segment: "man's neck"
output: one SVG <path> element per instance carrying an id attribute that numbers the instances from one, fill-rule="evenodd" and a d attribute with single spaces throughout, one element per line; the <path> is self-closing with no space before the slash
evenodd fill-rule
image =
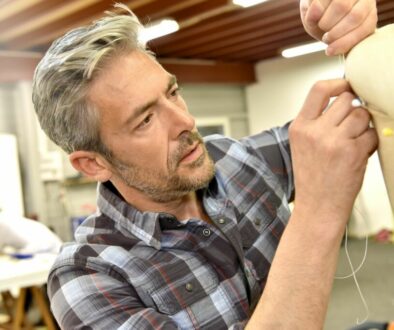
<path id="1" fill-rule="evenodd" d="M 211 223 L 211 221 L 204 209 L 201 197 L 194 191 L 176 199 L 166 202 L 158 202 L 153 200 L 143 193 L 135 189 L 127 186 L 113 184 L 123 198 L 134 207 L 143 212 L 147 211 L 152 212 L 161 212 L 174 215 L 179 220 L 183 220 L 191 218 L 196 218 Z"/>

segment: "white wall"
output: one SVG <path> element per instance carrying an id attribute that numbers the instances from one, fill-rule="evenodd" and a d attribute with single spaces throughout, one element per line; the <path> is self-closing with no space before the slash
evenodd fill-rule
<path id="1" fill-rule="evenodd" d="M 339 78 L 343 76 L 343 67 L 340 58 L 326 58 L 323 53 L 319 53 L 291 59 L 285 59 L 279 58 L 261 62 L 256 65 L 256 73 L 258 82 L 246 88 L 246 97 L 249 114 L 249 125 L 251 133 L 256 133 L 264 129 L 270 128 L 274 126 L 282 125 L 295 117 L 302 106 L 304 100 L 311 86 L 318 80 L 325 79 Z"/>
<path id="2" fill-rule="evenodd" d="M 343 61 L 339 57 L 328 58 L 322 53 L 318 53 L 291 59 L 278 58 L 273 60 L 261 62 L 256 65 L 257 83 L 246 88 L 246 97 L 249 114 L 249 127 L 252 134 L 275 126 L 282 125 L 296 116 L 302 105 L 311 86 L 318 80 L 340 78 L 344 76 Z M 366 178 L 359 196 L 356 201 L 349 228 L 350 234 L 354 236 L 372 235 L 382 229 L 394 229 L 393 213 L 390 207 L 381 171 L 375 155 L 370 161 L 367 169 Z"/>

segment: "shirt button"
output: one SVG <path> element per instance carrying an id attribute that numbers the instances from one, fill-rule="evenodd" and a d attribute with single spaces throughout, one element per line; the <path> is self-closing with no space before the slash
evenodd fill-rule
<path id="1" fill-rule="evenodd" d="M 211 234 L 211 233 L 210 229 L 206 228 L 203 230 L 203 234 L 205 237 L 209 237 Z"/>
<path id="2" fill-rule="evenodd" d="M 185 287 L 188 292 L 192 292 L 193 290 L 193 284 L 191 283 L 187 283 L 185 286 Z"/>
<path id="3" fill-rule="evenodd" d="M 221 218 L 221 220 L 220 218 L 218 222 L 220 223 L 218 224 L 224 224 L 225 222 L 225 220 Z"/>
<path id="4" fill-rule="evenodd" d="M 258 219 L 258 218 L 254 220 L 254 222 L 257 226 L 261 225 L 261 219 Z"/>

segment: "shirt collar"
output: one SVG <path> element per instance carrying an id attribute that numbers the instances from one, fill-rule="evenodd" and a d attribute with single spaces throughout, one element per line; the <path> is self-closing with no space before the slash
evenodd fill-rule
<path id="1" fill-rule="evenodd" d="M 169 229 L 175 229 L 184 226 L 173 215 L 163 212 L 141 212 L 122 198 L 110 181 L 98 184 L 98 194 L 97 203 L 99 211 L 115 222 L 115 227 L 126 236 L 133 236 L 138 238 L 148 245 L 158 249 L 161 247 L 161 240 L 162 230 Z M 208 186 L 201 191 L 204 206 L 209 216 L 213 218 L 218 217 L 226 203 L 225 195 L 224 191 L 220 188 L 220 181 L 215 176 Z"/>
<path id="2" fill-rule="evenodd" d="M 160 213 L 152 212 L 142 212 L 137 209 L 125 201 L 119 194 L 110 182 L 107 182 L 98 184 L 98 195 L 97 204 L 100 211 L 113 221 L 115 222 L 115 227 L 119 230 L 126 236 L 132 236 L 136 237 L 144 242 L 148 245 L 155 247 L 156 249 L 160 249 L 161 230 L 158 220 L 160 216 Z"/>

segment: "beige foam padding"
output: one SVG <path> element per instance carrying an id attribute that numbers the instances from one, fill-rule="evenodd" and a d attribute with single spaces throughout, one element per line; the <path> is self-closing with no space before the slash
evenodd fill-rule
<path id="1" fill-rule="evenodd" d="M 390 134 L 390 130 L 394 133 L 394 23 L 379 29 L 372 35 L 353 48 L 347 57 L 345 67 L 345 74 L 354 91 L 365 103 L 372 116 L 373 122 L 377 130 L 379 137 L 379 147 L 378 151 L 383 174 L 391 205 L 392 210 L 394 210 L 394 134 Z"/>

